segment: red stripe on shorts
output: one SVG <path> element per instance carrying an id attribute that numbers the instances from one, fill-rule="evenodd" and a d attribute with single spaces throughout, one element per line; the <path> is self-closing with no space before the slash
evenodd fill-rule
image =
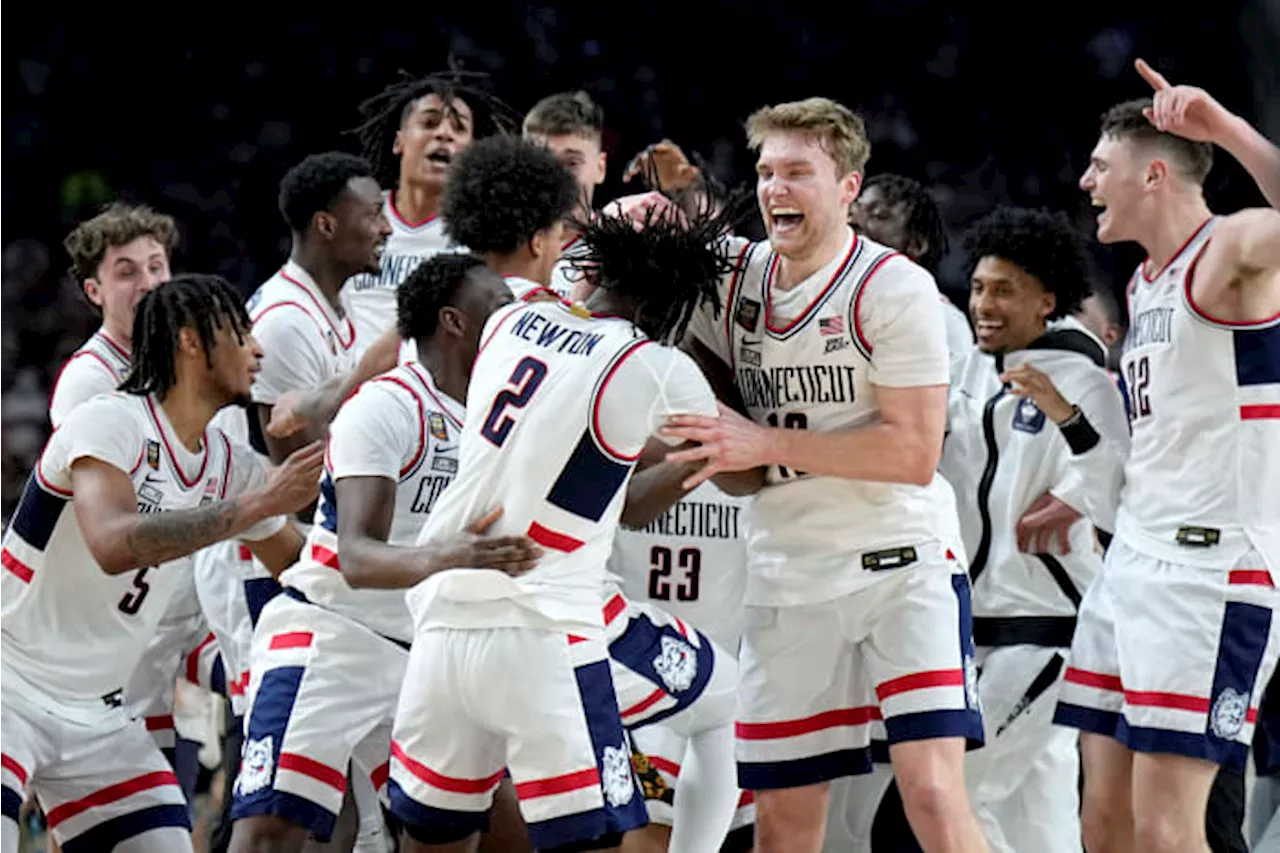
<path id="1" fill-rule="evenodd" d="M 551 778 L 524 782 L 514 785 L 518 799 L 525 800 L 554 795 L 600 785 L 599 771 L 595 766 L 587 769 Z"/>
<path id="2" fill-rule="evenodd" d="M 1064 681 L 1103 690 L 1115 692 L 1124 692 L 1119 676 L 1083 670 L 1068 666 L 1064 675 Z"/>
<path id="3" fill-rule="evenodd" d="M 62 822 L 91 808 L 112 803 L 143 791 L 170 785 L 177 787 L 179 783 L 172 771 L 156 771 L 124 781 L 100 790 L 78 800 L 65 803 L 51 810 L 46 816 L 46 824 L 51 829 Z"/>
<path id="4" fill-rule="evenodd" d="M 962 669 L 947 669 L 921 672 L 895 678 L 882 683 L 876 687 L 877 697 L 882 701 L 892 696 L 909 691 L 947 686 L 965 686 L 965 677 Z"/>
<path id="5" fill-rule="evenodd" d="M 0 753 L 0 766 L 14 774 L 21 786 L 25 787 L 27 783 L 28 775 L 26 770 L 14 759 L 6 754 Z"/>
<path id="6" fill-rule="evenodd" d="M 740 722 L 735 723 L 736 736 L 743 740 L 767 740 L 799 736 L 836 727 L 865 725 L 881 718 L 880 710 L 872 705 L 852 708 L 836 709 L 824 712 L 802 719 L 786 721 L 750 723 Z"/>
<path id="7" fill-rule="evenodd" d="M 1275 587 L 1270 572 L 1264 569 L 1256 570 L 1233 570 L 1229 572 L 1229 585 L 1258 585 L 1268 587 Z"/>
<path id="8" fill-rule="evenodd" d="M 288 632 L 273 636 L 269 643 L 269 650 L 284 649 L 306 647 L 310 646 L 313 640 L 313 632 Z"/>
<path id="9" fill-rule="evenodd" d="M 307 776 L 334 788 L 340 793 L 345 793 L 346 778 L 344 773 L 305 756 L 297 754 L 282 752 L 277 763 L 278 769 L 283 770 L 289 770 Z"/>
<path id="10" fill-rule="evenodd" d="M 485 794 L 497 786 L 505 774 L 505 769 L 485 778 L 473 779 L 446 776 L 436 772 L 409 756 L 398 743 L 393 742 L 391 746 L 391 756 L 402 763 L 404 767 L 423 782 L 439 789 L 462 794 Z"/>

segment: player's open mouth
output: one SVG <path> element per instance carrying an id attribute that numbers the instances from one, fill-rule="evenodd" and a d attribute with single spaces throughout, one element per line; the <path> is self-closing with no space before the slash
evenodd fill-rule
<path id="1" fill-rule="evenodd" d="M 1101 224 L 1103 219 L 1107 214 L 1107 206 L 1104 201 L 1095 197 L 1091 197 L 1091 203 L 1094 208 L 1100 209 L 1097 218 L 1098 223 Z"/>
<path id="2" fill-rule="evenodd" d="M 428 152 L 425 159 L 429 162 L 446 166 L 450 164 L 452 160 L 452 156 L 449 151 L 442 149 L 439 149 Z"/>
<path id="3" fill-rule="evenodd" d="M 984 320 L 978 320 L 975 324 L 975 329 L 976 335 L 980 338 L 990 337 L 1003 331 L 1005 325 L 1002 321 Z"/>
<path id="4" fill-rule="evenodd" d="M 802 225 L 804 218 L 803 213 L 794 208 L 779 207 L 770 211 L 770 216 L 773 222 L 775 231 L 783 234 L 791 232 L 797 229 Z"/>

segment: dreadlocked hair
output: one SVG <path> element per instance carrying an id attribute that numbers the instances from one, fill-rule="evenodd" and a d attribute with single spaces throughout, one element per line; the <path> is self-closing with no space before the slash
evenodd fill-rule
<path id="1" fill-rule="evenodd" d="M 399 159 L 392 150 L 396 134 L 402 127 L 416 101 L 433 93 L 448 105 L 455 99 L 463 100 L 472 110 L 475 138 L 497 134 L 518 134 L 522 117 L 511 107 L 496 97 L 488 88 L 489 74 L 452 68 L 417 78 L 401 69 L 400 79 L 360 104 L 358 109 L 363 119 L 361 124 L 349 132 L 358 136 L 363 156 L 373 165 L 376 179 L 384 186 L 394 186 L 399 180 Z"/>
<path id="2" fill-rule="evenodd" d="M 154 394 L 162 400 L 176 383 L 176 355 L 179 345 L 179 333 L 182 328 L 192 328 L 199 335 L 207 364 L 211 368 L 215 332 L 229 327 L 241 342 L 251 328 L 251 322 L 241 297 L 226 280 L 217 275 L 195 274 L 179 274 L 143 296 L 137 306 L 133 326 L 133 350 L 131 368 L 118 390 L 139 395 Z"/>
<path id="3" fill-rule="evenodd" d="M 577 222 L 585 249 L 582 255 L 569 261 L 598 286 L 622 296 L 631 307 L 631 320 L 649 339 L 671 346 L 682 339 L 693 313 L 705 302 L 710 303 L 716 317 L 720 314 L 719 285 L 722 277 L 735 269 L 727 234 L 750 214 L 754 207 L 754 192 L 745 186 L 720 198 L 709 193 L 690 215 L 674 205 L 650 209 L 641 223 L 615 215 L 597 215 L 587 222 Z"/>
<path id="4" fill-rule="evenodd" d="M 467 276 L 475 269 L 485 267 L 485 259 L 475 254 L 454 252 L 437 254 L 421 263 L 397 289 L 397 332 L 402 340 L 415 341 L 427 338 L 435 333 L 438 323 L 440 309 L 453 301 Z"/>

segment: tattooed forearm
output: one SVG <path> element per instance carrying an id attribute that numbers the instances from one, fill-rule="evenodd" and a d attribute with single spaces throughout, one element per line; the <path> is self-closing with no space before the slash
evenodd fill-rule
<path id="1" fill-rule="evenodd" d="M 133 519 L 125 538 L 128 553 L 135 566 L 152 566 L 188 555 L 207 546 L 231 537 L 249 527 L 255 520 L 248 515 L 243 498 L 235 498 L 195 509 L 140 514 Z"/>

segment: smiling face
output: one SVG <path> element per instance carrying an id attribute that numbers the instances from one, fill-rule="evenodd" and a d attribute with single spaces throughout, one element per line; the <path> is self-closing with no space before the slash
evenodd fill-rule
<path id="1" fill-rule="evenodd" d="M 1056 299 L 1037 278 L 1019 266 L 1005 259 L 988 255 L 979 260 L 971 276 L 969 311 L 979 349 L 985 353 L 1008 352 L 1023 349 L 1044 334 L 1047 318 L 1054 310 Z"/>
<path id="2" fill-rule="evenodd" d="M 1148 214 L 1154 198 L 1155 164 L 1139 141 L 1104 133 L 1090 154 L 1090 163 L 1079 182 L 1080 189 L 1088 193 L 1093 207 L 1101 209 L 1097 217 L 1097 239 L 1103 244 L 1139 240 L 1141 223 Z"/>
<path id="3" fill-rule="evenodd" d="M 353 274 L 364 272 L 376 275 L 380 269 L 380 258 L 391 229 L 383 211 L 382 195 L 378 183 L 370 177 L 352 178 L 326 215 L 333 218 L 330 248 L 334 258 L 353 270 Z"/>
<path id="4" fill-rule="evenodd" d="M 782 256 L 794 259 L 808 258 L 821 250 L 837 231 L 845 233 L 847 210 L 860 189 L 861 176 L 857 171 L 841 175 L 834 158 L 825 149 L 817 135 L 798 131 L 774 131 L 763 138 L 757 165 L 757 197 L 771 245 Z"/>
<path id="5" fill-rule="evenodd" d="M 401 158 L 401 180 L 426 186 L 442 191 L 450 164 L 474 139 L 474 116 L 468 104 L 459 98 L 454 98 L 447 104 L 439 95 L 432 93 L 417 100 L 408 108 L 394 142 L 393 152 Z"/>

